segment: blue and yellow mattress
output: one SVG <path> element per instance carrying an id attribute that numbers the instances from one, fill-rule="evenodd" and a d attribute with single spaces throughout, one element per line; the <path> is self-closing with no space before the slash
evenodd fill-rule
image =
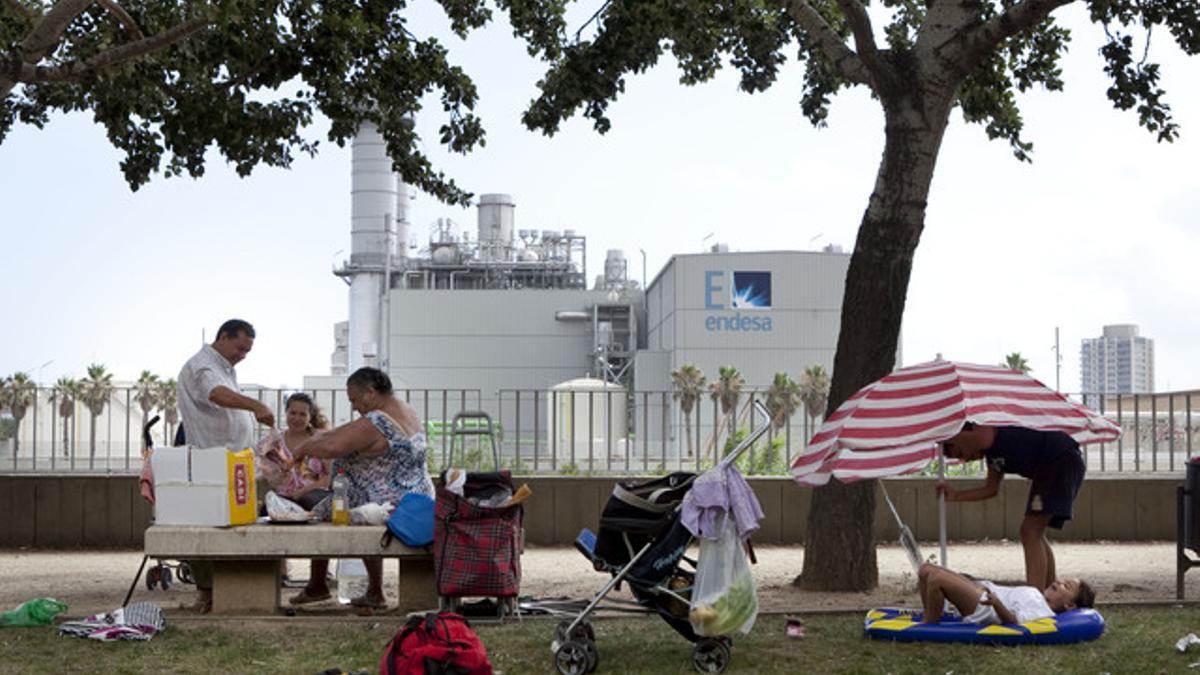
<path id="1" fill-rule="evenodd" d="M 987 625 L 965 622 L 960 616 L 946 614 L 938 624 L 921 624 L 922 612 L 907 609 L 881 608 L 869 610 L 865 620 L 865 634 L 874 639 L 913 642 L 919 641 L 1011 645 L 1066 644 L 1094 640 L 1103 633 L 1105 625 L 1103 617 L 1093 609 L 1077 609 L 1061 613 L 1056 616 L 1021 624 L 1005 624 Z"/>

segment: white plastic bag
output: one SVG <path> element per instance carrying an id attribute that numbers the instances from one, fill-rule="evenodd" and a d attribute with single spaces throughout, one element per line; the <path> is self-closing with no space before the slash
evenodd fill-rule
<path id="1" fill-rule="evenodd" d="M 300 505 L 271 491 L 266 494 L 265 503 L 269 519 L 273 522 L 305 522 L 310 519 L 311 514 Z"/>
<path id="2" fill-rule="evenodd" d="M 392 504 L 389 502 L 384 504 L 374 503 L 368 503 L 354 508 L 350 510 L 351 525 L 382 525 L 386 523 L 393 508 Z"/>
<path id="3" fill-rule="evenodd" d="M 709 636 L 729 635 L 735 632 L 748 633 L 752 628 L 757 617 L 758 603 L 752 572 L 741 540 L 738 536 L 735 521 L 727 513 L 721 516 L 720 534 L 717 540 L 701 539 L 700 548 L 690 606 L 689 617 L 693 629 L 698 635 Z"/>

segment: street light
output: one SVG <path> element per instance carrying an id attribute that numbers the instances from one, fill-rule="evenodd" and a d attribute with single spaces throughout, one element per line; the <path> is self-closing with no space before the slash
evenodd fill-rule
<path id="1" fill-rule="evenodd" d="M 641 253 L 643 265 L 642 266 L 642 287 L 644 291 L 646 289 L 647 279 L 647 274 L 646 272 L 647 266 L 646 262 L 647 258 L 646 250 L 639 248 L 639 252 Z"/>

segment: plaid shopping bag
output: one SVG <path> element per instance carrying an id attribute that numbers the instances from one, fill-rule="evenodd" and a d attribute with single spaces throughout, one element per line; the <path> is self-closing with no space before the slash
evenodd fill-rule
<path id="1" fill-rule="evenodd" d="M 489 597 L 515 597 L 519 591 L 521 571 L 520 566 L 523 507 L 519 505 L 502 508 L 488 508 L 472 503 L 469 499 L 439 487 L 437 491 L 434 540 L 434 559 L 438 595 L 450 597 L 478 596 Z"/>

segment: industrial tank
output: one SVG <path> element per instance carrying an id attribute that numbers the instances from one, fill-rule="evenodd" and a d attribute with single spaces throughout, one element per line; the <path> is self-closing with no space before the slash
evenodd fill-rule
<path id="1" fill-rule="evenodd" d="M 584 377 L 553 385 L 547 398 L 559 465 L 573 462 L 581 469 L 588 468 L 589 456 L 598 468 L 603 467 L 606 454 L 613 459 L 623 458 L 628 430 L 626 415 L 627 387 L 595 378 Z"/>

